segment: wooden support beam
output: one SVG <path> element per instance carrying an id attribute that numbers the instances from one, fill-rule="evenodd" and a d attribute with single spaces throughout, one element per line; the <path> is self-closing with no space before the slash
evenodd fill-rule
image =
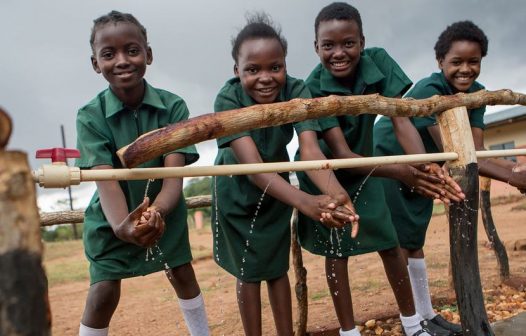
<path id="1" fill-rule="evenodd" d="M 77 223 L 82 223 L 84 220 L 84 210 L 70 210 L 66 211 L 62 211 L 42 213 L 40 215 L 40 226 L 48 226 L 64 224 Z M 205 195 L 199 196 L 189 197 L 185 199 L 186 203 L 187 209 L 193 209 L 198 208 L 207 207 L 211 206 L 211 195 Z"/>
<path id="2" fill-rule="evenodd" d="M 493 219 L 491 209 L 490 191 L 491 189 L 491 178 L 480 176 L 480 204 L 482 219 L 485 231 L 492 248 L 494 250 L 499 268 L 499 273 L 502 283 L 510 277 L 509 263 L 506 249 L 497 232 Z"/>
<path id="3" fill-rule="evenodd" d="M 293 264 L 296 282 L 295 283 L 295 292 L 297 303 L 297 319 L 295 323 L 294 334 L 300 336 L 305 335 L 306 333 L 308 318 L 308 298 L 307 275 L 307 271 L 303 264 L 302 253 L 301 247 L 298 240 L 297 233 L 298 210 L 294 208 L 291 220 L 291 249 L 293 260 Z"/>
<path id="4" fill-rule="evenodd" d="M 425 116 L 441 112 L 455 107 L 462 106 L 473 108 L 485 105 L 512 105 L 517 104 L 526 105 L 526 95 L 515 93 L 509 90 L 489 91 L 482 90 L 475 93 L 465 94 L 461 93 L 448 96 L 434 96 L 430 98 L 420 100 L 387 98 L 377 94 L 361 96 L 333 96 L 310 99 L 295 99 L 285 102 L 270 104 L 261 104 L 239 109 L 203 115 L 144 134 L 131 144 L 120 149 L 117 154 L 124 166 L 131 168 L 160 156 L 171 151 L 204 141 L 242 132 L 252 129 L 261 128 L 328 116 L 347 115 L 358 115 L 372 112 L 388 116 Z"/>
<path id="5" fill-rule="evenodd" d="M 453 279 L 463 332 L 463 336 L 493 336 L 494 334 L 490 326 L 484 304 L 478 261 L 477 238 L 478 203 L 479 198 L 478 189 L 478 168 L 474 145 L 466 107 L 459 107 L 441 113 L 438 117 L 444 151 L 454 151 L 460 155 L 458 159 L 447 163 L 451 175 L 460 185 L 466 196 L 466 201 L 458 203 L 453 202 L 449 207 L 448 215 L 450 231 L 450 249 Z"/>
<path id="6" fill-rule="evenodd" d="M 0 146 L 0 335 L 12 336 L 27 335 L 51 335 L 51 321 L 47 291 L 47 281 L 42 264 L 42 252 L 43 248 L 40 235 L 39 217 L 36 203 L 35 186 L 25 153 L 4 151 L 3 146 L 7 143 L 9 136 L 5 137 L 5 127 L 6 114 L 1 110 L 0 117 L 0 123 L 2 146 Z"/>

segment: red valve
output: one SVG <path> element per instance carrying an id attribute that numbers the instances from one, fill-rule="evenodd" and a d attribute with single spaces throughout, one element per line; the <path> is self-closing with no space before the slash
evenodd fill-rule
<path id="1" fill-rule="evenodd" d="M 43 149 L 37 150 L 36 154 L 36 158 L 51 158 L 52 163 L 66 163 L 67 158 L 80 158 L 80 153 L 77 149 L 55 148 L 49 149 Z"/>

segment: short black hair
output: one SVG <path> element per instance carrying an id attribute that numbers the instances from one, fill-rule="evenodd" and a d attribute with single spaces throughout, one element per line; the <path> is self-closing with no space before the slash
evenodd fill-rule
<path id="1" fill-rule="evenodd" d="M 144 38 L 146 44 L 148 43 L 147 36 L 146 28 L 131 14 L 127 13 L 123 13 L 115 10 L 113 10 L 107 14 L 103 15 L 99 17 L 93 21 L 94 23 L 91 31 L 90 44 L 93 51 L 94 41 L 97 29 L 109 23 L 117 24 L 121 22 L 128 23 L 135 25 L 139 30 L 141 34 Z"/>
<path id="2" fill-rule="evenodd" d="M 456 22 L 447 27 L 440 35 L 434 47 L 437 61 L 443 59 L 450 49 L 454 41 L 469 41 L 478 43 L 481 49 L 482 57 L 487 56 L 488 46 L 488 39 L 484 32 L 476 25 L 471 21 L 465 20 L 467 21 L 462 21 Z"/>
<path id="3" fill-rule="evenodd" d="M 335 2 L 328 5 L 321 9 L 316 18 L 314 27 L 315 29 L 315 36 L 317 39 L 318 33 L 318 29 L 321 22 L 334 20 L 338 20 L 355 21 L 357 24 L 360 32 L 360 36 L 363 37 L 363 33 L 361 16 L 359 12 L 356 8 L 352 6 L 347 3 L 341 2 Z"/>
<path id="4" fill-rule="evenodd" d="M 232 40 L 232 49 L 231 54 L 236 64 L 239 54 L 239 50 L 243 42 L 250 39 L 266 38 L 271 39 L 276 39 L 280 44 L 286 57 L 287 52 L 287 42 L 281 33 L 281 27 L 273 22 L 269 15 L 263 12 L 247 13 L 246 16 L 247 23 Z"/>

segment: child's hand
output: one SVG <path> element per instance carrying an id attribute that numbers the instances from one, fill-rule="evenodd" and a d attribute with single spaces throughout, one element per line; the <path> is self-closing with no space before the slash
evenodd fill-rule
<path id="1" fill-rule="evenodd" d="M 300 211 L 313 219 L 321 222 L 328 227 L 336 227 L 340 228 L 350 223 L 357 224 L 358 217 L 354 212 L 352 203 L 345 203 L 342 199 L 338 200 L 326 195 L 321 195 L 315 196 L 309 195 L 306 201 L 301 204 L 304 205 Z M 357 227 L 353 227 L 353 231 L 357 231 Z"/>
<path id="2" fill-rule="evenodd" d="M 335 204 L 338 206 L 333 210 L 329 212 L 323 212 L 320 221 L 325 224 L 327 219 L 337 218 L 339 221 L 343 221 L 344 225 L 351 224 L 351 237 L 354 238 L 356 237 L 359 229 L 359 215 L 357 214 L 353 204 L 347 193 L 339 194 L 334 197 Z"/>
<path id="3" fill-rule="evenodd" d="M 164 230 L 164 222 L 159 213 L 154 213 L 150 212 L 149 218 L 147 220 L 145 213 L 149 204 L 149 199 L 145 198 L 143 202 L 135 209 L 119 224 L 115 230 L 115 235 L 121 240 L 143 247 L 148 247 L 154 245 L 160 238 Z"/>
<path id="4" fill-rule="evenodd" d="M 400 180 L 411 188 L 411 190 L 416 192 L 426 197 L 434 199 L 439 199 L 448 204 L 452 201 L 459 202 L 466 198 L 460 187 L 447 173 L 447 171 L 435 163 L 418 165 L 416 168 L 412 166 L 407 166 L 407 171 L 401 175 Z"/>

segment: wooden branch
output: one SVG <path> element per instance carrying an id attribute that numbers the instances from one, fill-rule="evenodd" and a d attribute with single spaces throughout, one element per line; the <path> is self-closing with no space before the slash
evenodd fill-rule
<path id="1" fill-rule="evenodd" d="M 297 320 L 295 323 L 295 330 L 294 335 L 301 336 L 305 335 L 306 333 L 308 318 L 308 298 L 307 275 L 307 271 L 303 264 L 301 247 L 298 241 L 297 232 L 298 210 L 294 208 L 291 220 L 291 248 L 293 260 L 293 264 L 296 282 L 295 285 L 295 291 L 297 302 Z"/>
<path id="2" fill-rule="evenodd" d="M 0 150 L 2 150 L 6 147 L 9 140 L 12 129 L 12 123 L 10 118 L 6 111 L 4 111 L 0 106 Z"/>
<path id="3" fill-rule="evenodd" d="M 445 151 L 454 151 L 458 153 L 459 159 L 448 163 L 451 175 L 460 185 L 466 196 L 466 201 L 458 203 L 453 202 L 449 207 L 448 215 L 450 231 L 450 251 L 454 286 L 463 330 L 463 336 L 494 336 L 489 323 L 484 304 L 478 261 L 477 238 L 478 203 L 479 198 L 478 189 L 478 168 L 474 145 L 466 108 L 460 107 L 446 111 L 438 116 L 438 120 L 441 132 L 442 141 Z"/>
<path id="4" fill-rule="evenodd" d="M 503 282 L 510 277 L 509 263 L 506 249 L 497 232 L 493 219 L 491 209 L 490 191 L 491 189 L 491 179 L 486 177 L 480 176 L 480 194 L 481 212 L 484 228 L 491 246 L 494 250 L 498 265 L 501 282 Z"/>
<path id="5" fill-rule="evenodd" d="M 0 335 L 50 335 L 51 318 L 47 290 L 47 280 L 42 264 L 42 254 L 43 248 L 41 240 L 35 189 L 35 185 L 32 179 L 31 172 L 25 153 L 0 150 L 0 319 Z"/>
<path id="6" fill-rule="evenodd" d="M 63 224 L 78 223 L 82 223 L 84 220 L 84 210 L 75 210 L 71 211 L 64 211 L 41 213 L 40 216 L 40 226 L 47 226 Z M 204 195 L 202 196 L 198 196 L 190 197 L 186 198 L 186 203 L 187 209 L 191 209 L 198 208 L 207 207 L 211 206 L 211 195 Z"/>
<path id="7" fill-rule="evenodd" d="M 329 116 L 348 115 L 357 115 L 369 113 L 375 113 L 390 116 L 424 116 L 445 111 L 454 107 L 465 106 L 469 109 L 486 105 L 512 105 L 517 104 L 526 105 L 526 95 L 515 93 L 509 90 L 481 91 L 469 94 L 459 94 L 447 96 L 434 96 L 430 98 L 421 100 L 386 98 L 377 94 L 361 96 L 333 96 L 310 99 L 295 99 L 285 102 L 261 105 L 255 105 L 245 108 L 204 115 L 197 117 L 144 134 L 131 144 L 120 149 L 117 154 L 125 167 L 133 167 L 153 159 L 165 153 L 207 140 L 234 134 L 253 129 L 280 125 L 288 123 Z"/>

